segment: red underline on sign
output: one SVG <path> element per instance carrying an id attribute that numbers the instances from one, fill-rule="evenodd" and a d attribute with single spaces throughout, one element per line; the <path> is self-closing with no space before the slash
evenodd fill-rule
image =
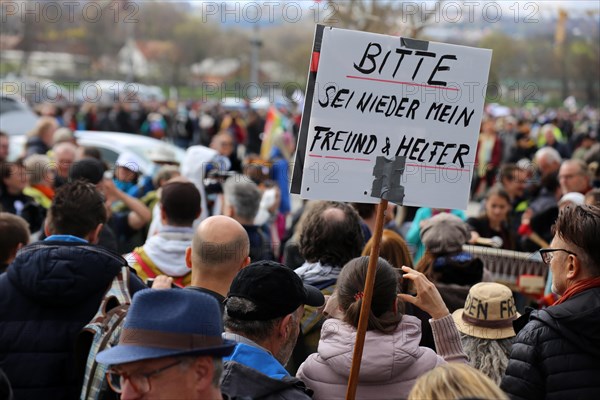
<path id="1" fill-rule="evenodd" d="M 340 156 L 326 156 L 311 154 L 309 154 L 309 157 L 320 158 L 336 159 L 352 161 L 362 161 L 369 162 L 372 160 L 361 158 L 339 157 Z"/>
<path id="2" fill-rule="evenodd" d="M 454 168 L 450 167 L 430 166 L 419 164 L 405 164 L 406 166 L 419 167 L 419 168 L 432 169 L 448 170 L 457 171 L 470 172 L 470 170 L 468 169 Z"/>
<path id="3" fill-rule="evenodd" d="M 386 83 L 390 83 L 422 87 L 429 88 L 433 88 L 442 90 L 459 91 L 459 88 L 453 88 L 436 86 L 420 84 L 415 83 L 398 81 L 373 78 L 348 75 L 346 77 L 351 79 L 355 79 L 373 81 Z"/>
<path id="4" fill-rule="evenodd" d="M 457 171 L 470 172 L 470 169 L 455 168 L 451 167 L 431 166 L 420 164 L 415 164 L 409 163 L 411 164 L 404 164 L 407 166 L 415 167 L 419 168 L 432 169 L 446 170 Z M 362 161 L 369 162 L 372 160 L 360 158 L 341 157 L 337 156 L 325 156 L 313 154 L 309 154 L 309 157 L 318 158 L 338 159 L 342 160 L 355 161 Z"/>

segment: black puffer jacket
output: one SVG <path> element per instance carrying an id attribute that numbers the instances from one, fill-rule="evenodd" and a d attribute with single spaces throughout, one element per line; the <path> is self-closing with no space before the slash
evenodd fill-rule
<path id="1" fill-rule="evenodd" d="M 600 287 L 583 292 L 559 305 L 531 313 L 529 323 L 519 332 L 512 348 L 511 358 L 500 387 L 514 399 L 567 399 L 571 400 L 582 399 L 600 399 Z"/>
<path id="2" fill-rule="evenodd" d="M 126 262 L 123 258 L 100 247 L 82 243 L 45 241 L 28 246 L 21 251 L 5 274 L 0 275 L 0 369 L 4 370 L 12 385 L 15 399 L 79 399 L 79 389 L 75 371 L 74 344 L 78 333 L 94 316 L 110 283 Z M 130 284 L 132 293 L 144 287 L 142 282 L 135 277 Z"/>

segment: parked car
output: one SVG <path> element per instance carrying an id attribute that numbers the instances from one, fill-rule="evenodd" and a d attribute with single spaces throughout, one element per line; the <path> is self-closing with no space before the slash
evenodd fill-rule
<path id="1" fill-rule="evenodd" d="M 178 147 L 170 143 L 142 135 L 126 133 L 97 131 L 75 131 L 78 143 L 82 146 L 89 146 L 98 148 L 104 161 L 111 167 L 113 167 L 117 159 L 122 152 L 127 151 L 134 153 L 141 158 L 144 163 L 140 168 L 141 172 L 147 174 L 153 172 L 154 164 L 150 159 L 150 153 L 160 147 L 166 148 L 174 154 L 177 161 L 181 163 L 185 155 L 185 151 Z"/>
<path id="2" fill-rule="evenodd" d="M 32 130 L 35 126 L 39 117 L 31 109 L 26 102 L 22 101 L 19 97 L 6 95 L 0 95 L 0 130 L 1 130 L 9 135 L 23 135 Z"/>

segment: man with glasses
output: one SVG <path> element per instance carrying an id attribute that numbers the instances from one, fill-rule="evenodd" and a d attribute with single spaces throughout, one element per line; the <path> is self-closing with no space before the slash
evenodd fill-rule
<path id="1" fill-rule="evenodd" d="M 221 339 L 222 329 L 221 314 L 217 301 L 207 294 L 185 290 L 170 289 L 166 290 L 145 290 L 135 296 L 132 303 L 117 346 L 99 353 L 96 358 L 98 362 L 112 365 L 107 372 L 107 381 L 112 390 L 121 395 L 121 399 L 180 399 L 199 400 L 228 398 L 222 395 L 219 387 L 222 370 L 222 357 L 230 354 L 236 345 L 233 341 Z"/>
<path id="2" fill-rule="evenodd" d="M 519 332 L 512 349 L 511 356 L 501 388 L 513 398 L 533 399 L 600 398 L 600 301 L 600 208 L 591 206 L 568 206 L 559 214 L 554 227 L 555 235 L 549 248 L 540 251 L 543 260 L 549 267 L 552 274 L 552 291 L 561 297 L 552 306 L 540 311 L 534 311 L 522 318 L 529 321 Z M 521 318 L 514 323 L 516 328 Z"/>

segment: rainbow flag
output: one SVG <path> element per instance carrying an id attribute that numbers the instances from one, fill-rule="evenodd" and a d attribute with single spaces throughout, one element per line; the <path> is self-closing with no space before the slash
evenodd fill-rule
<path id="1" fill-rule="evenodd" d="M 261 147 L 261 153 L 260 155 L 263 160 L 268 160 L 270 156 L 272 148 L 273 139 L 278 132 L 279 131 L 285 131 L 285 122 L 283 116 L 277 110 L 274 106 L 271 106 L 268 111 L 266 116 L 265 125 Z"/>

